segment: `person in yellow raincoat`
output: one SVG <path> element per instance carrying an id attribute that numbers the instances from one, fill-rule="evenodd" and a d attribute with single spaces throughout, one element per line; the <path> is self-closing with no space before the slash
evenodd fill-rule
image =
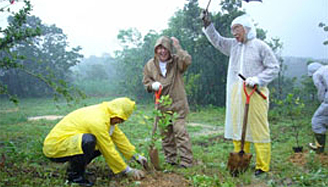
<path id="1" fill-rule="evenodd" d="M 271 146 L 270 131 L 268 119 L 269 101 L 269 90 L 267 86 L 278 74 L 280 70 L 279 64 L 271 48 L 265 43 L 256 37 L 256 29 L 249 16 L 245 14 L 235 18 L 232 22 L 230 28 L 234 38 L 222 37 L 211 22 L 208 12 L 204 11 L 200 14 L 204 24 L 203 31 L 212 45 L 225 55 L 229 56 L 229 60 L 227 80 L 225 131 L 225 138 L 233 140 L 234 148 L 234 152 L 239 152 L 244 113 L 245 99 L 245 95 L 243 92 L 243 85 L 242 81 L 238 76 L 239 73 L 247 77 L 245 82 L 248 87 L 248 93 L 256 84 L 260 91 L 268 97 L 264 99 L 258 94 L 253 94 L 249 107 L 248 120 L 245 141 L 245 152 L 250 153 L 250 143 L 254 143 L 256 154 L 256 158 L 255 175 L 257 176 L 269 171 L 270 167 L 271 153 Z"/>
<path id="2" fill-rule="evenodd" d="M 91 186 L 94 184 L 85 178 L 85 171 L 87 164 L 99 155 L 103 155 L 109 167 L 115 174 L 119 173 L 123 173 L 136 179 L 140 179 L 144 177 L 144 173 L 140 170 L 134 169 L 128 166 L 124 161 L 120 155 L 119 152 L 128 160 L 132 158 L 141 164 L 147 164 L 147 159 L 136 152 L 135 148 L 116 124 L 122 123 L 128 119 L 134 110 L 135 102 L 130 100 L 129 98 L 118 98 L 111 101 L 78 109 L 70 113 L 61 120 L 50 132 L 44 140 L 43 151 L 46 157 L 55 162 L 69 162 L 67 170 L 67 179 L 69 183 L 77 183 L 86 186 Z M 116 150 L 115 145 L 119 151 Z"/>

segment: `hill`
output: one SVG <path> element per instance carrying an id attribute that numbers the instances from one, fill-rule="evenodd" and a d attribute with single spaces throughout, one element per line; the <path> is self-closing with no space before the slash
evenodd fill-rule
<path id="1" fill-rule="evenodd" d="M 300 79 L 303 75 L 307 75 L 307 67 L 308 63 L 315 62 L 320 62 L 326 64 L 328 64 L 328 59 L 315 59 L 309 58 L 295 57 L 285 56 L 287 57 L 283 57 L 284 62 L 282 63 L 285 65 L 286 69 L 284 75 L 291 78 L 295 77 L 298 79 Z"/>

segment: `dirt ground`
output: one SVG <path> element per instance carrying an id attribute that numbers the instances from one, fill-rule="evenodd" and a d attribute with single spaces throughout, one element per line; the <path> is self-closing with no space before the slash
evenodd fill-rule
<path id="1" fill-rule="evenodd" d="M 28 121 L 32 121 L 44 119 L 45 120 L 55 120 L 63 118 L 65 116 L 51 115 L 46 115 L 44 116 L 40 116 L 28 117 Z"/>
<path id="2" fill-rule="evenodd" d="M 307 150 L 303 151 L 305 152 L 298 153 L 294 153 L 289 159 L 292 163 L 297 165 L 304 166 L 307 162 L 307 160 L 309 155 L 309 151 Z M 326 153 L 322 154 L 316 154 L 314 159 L 317 160 L 319 160 L 322 165 L 327 166 L 328 166 L 328 154 Z"/>
<path id="3" fill-rule="evenodd" d="M 289 159 L 291 163 L 292 162 L 294 164 L 298 165 L 303 166 L 307 163 L 307 159 L 306 159 L 308 152 L 302 152 L 298 153 L 294 153 Z"/>
<path id="4" fill-rule="evenodd" d="M 158 172 L 154 173 L 150 174 L 152 175 L 147 175 L 147 177 L 140 181 L 140 186 L 143 187 L 187 187 L 192 185 L 184 178 L 184 177 L 174 173 L 169 173 Z"/>
<path id="5" fill-rule="evenodd" d="M 143 179 L 136 181 L 128 177 L 128 181 L 122 182 L 122 179 L 126 179 L 126 177 L 124 177 L 120 174 L 115 175 L 107 168 L 104 169 L 106 170 L 99 170 L 99 168 L 94 166 L 90 166 L 88 170 L 95 174 L 88 177 L 89 179 L 90 180 L 96 182 L 102 186 L 105 185 L 110 186 L 121 187 L 126 186 L 123 184 L 136 184 L 136 186 L 143 187 L 188 187 L 193 185 L 186 179 L 182 175 L 172 172 L 154 171 L 156 170 L 149 171 Z M 107 182 L 110 181 L 110 183 Z"/>
<path id="6" fill-rule="evenodd" d="M 222 126 L 214 126 L 205 124 L 195 123 L 189 123 L 186 125 L 194 127 L 202 127 L 202 130 L 199 132 L 192 133 L 193 136 L 202 136 L 216 134 L 225 132 L 224 131 L 224 127 Z"/>

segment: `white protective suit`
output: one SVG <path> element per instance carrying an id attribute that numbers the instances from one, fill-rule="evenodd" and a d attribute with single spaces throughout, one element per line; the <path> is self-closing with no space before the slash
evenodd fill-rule
<path id="1" fill-rule="evenodd" d="M 236 140 L 240 140 L 244 113 L 245 99 L 245 95 L 243 91 L 243 81 L 238 76 L 239 73 L 246 77 L 257 77 L 259 81 L 259 89 L 267 96 L 267 100 L 263 100 L 257 93 L 253 94 L 250 103 L 250 107 L 246 135 L 246 141 L 257 143 L 270 143 L 270 135 L 269 124 L 267 120 L 267 114 L 269 103 L 269 91 L 266 86 L 276 77 L 279 71 L 279 64 L 270 47 L 262 41 L 256 38 L 256 31 L 254 26 L 247 15 L 242 16 L 238 17 L 232 22 L 231 27 L 235 24 L 240 24 L 244 27 L 246 34 L 245 42 L 243 43 L 238 42 L 235 38 L 230 38 L 222 37 L 215 29 L 214 25 L 212 23 L 205 29 L 203 31 L 212 45 L 222 52 L 224 55 L 230 56 L 229 60 L 227 80 L 226 108 L 225 129 L 225 138 Z M 249 88 L 247 92 L 251 92 Z"/>
<path id="2" fill-rule="evenodd" d="M 309 76 L 313 76 L 313 81 L 318 91 L 318 98 L 321 103 L 321 104 L 314 114 L 314 115 L 312 119 L 312 129 L 314 133 L 319 134 L 325 134 L 328 126 L 328 65 L 324 66 L 318 63 L 311 63 L 308 67 L 308 74 Z"/>

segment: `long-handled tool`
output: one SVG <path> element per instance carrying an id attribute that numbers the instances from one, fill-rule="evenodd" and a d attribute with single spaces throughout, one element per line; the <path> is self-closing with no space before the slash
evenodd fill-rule
<path id="1" fill-rule="evenodd" d="M 208 11 L 208 9 L 211 2 L 211 0 L 209 0 L 209 1 L 205 10 L 207 13 Z"/>
<path id="2" fill-rule="evenodd" d="M 267 98 L 261 91 L 260 93 L 260 91 L 257 87 L 255 90 L 265 101 Z M 244 81 L 246 81 L 246 79 L 243 75 L 239 74 L 237 75 Z"/>
<path id="3" fill-rule="evenodd" d="M 152 138 L 152 143 L 149 148 L 149 152 L 150 160 L 152 164 L 156 171 L 157 170 L 161 170 L 160 166 L 159 159 L 158 151 L 154 144 L 155 138 L 155 134 L 157 129 L 157 125 L 160 117 L 156 116 L 153 126 L 152 135 L 151 140 Z M 162 89 L 162 87 L 160 87 L 158 91 L 155 92 L 155 110 L 157 110 L 158 109 L 159 101 Z"/>
<path id="4" fill-rule="evenodd" d="M 252 158 L 252 154 L 248 153 L 245 153 L 244 148 L 245 138 L 247 126 L 248 116 L 249 107 L 250 99 L 253 94 L 257 89 L 257 86 L 254 86 L 254 87 L 250 93 L 250 94 L 247 93 L 245 80 L 244 80 L 243 85 L 244 92 L 246 96 L 246 102 L 244 111 L 244 115 L 242 131 L 241 142 L 241 148 L 239 152 L 238 153 L 234 152 L 230 153 L 228 161 L 228 168 L 230 172 L 233 176 L 238 176 L 238 174 L 246 171 L 249 166 L 251 158 Z M 260 92 L 262 94 L 259 94 L 265 96 Z"/>

